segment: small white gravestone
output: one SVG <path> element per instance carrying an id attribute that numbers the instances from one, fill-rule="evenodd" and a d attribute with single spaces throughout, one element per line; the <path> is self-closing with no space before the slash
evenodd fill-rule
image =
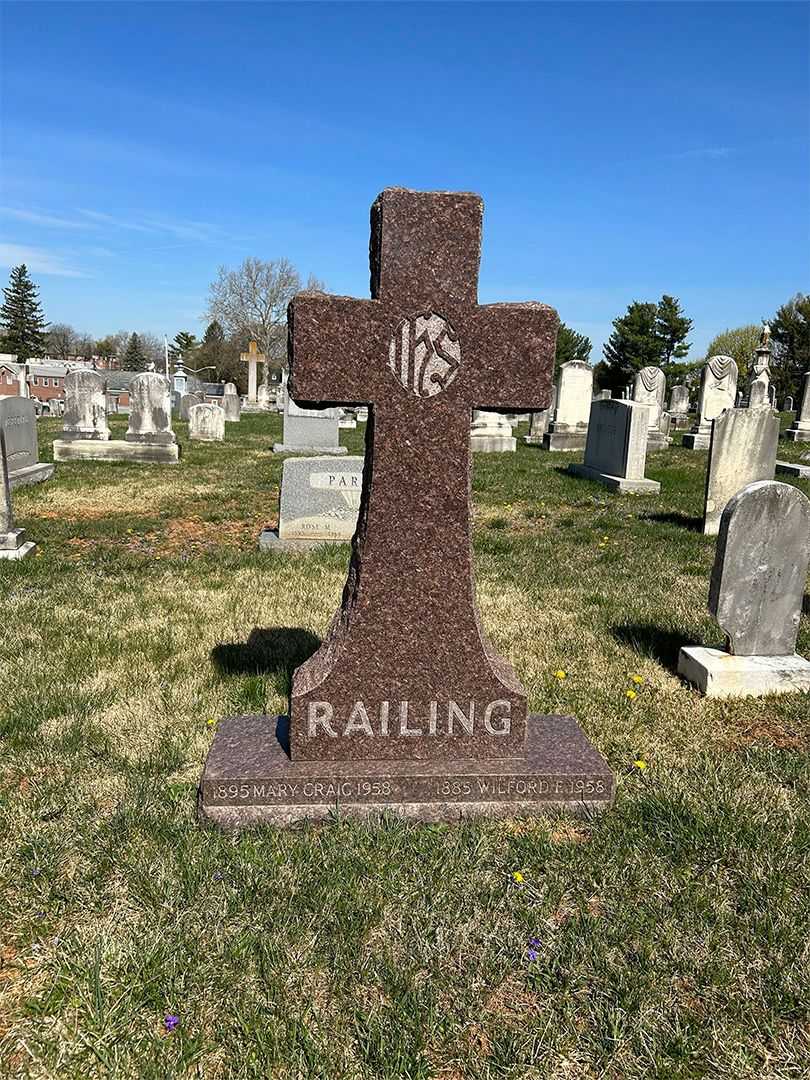
<path id="1" fill-rule="evenodd" d="M 794 400 L 792 395 L 787 395 L 784 402 L 782 411 L 789 413 L 794 412 Z"/>
<path id="2" fill-rule="evenodd" d="M 180 399 L 179 414 L 180 421 L 188 422 L 190 408 L 197 404 L 202 404 L 205 402 L 204 395 L 198 392 L 190 392 L 182 395 Z"/>
<path id="3" fill-rule="evenodd" d="M 36 549 L 36 544 L 25 540 L 25 530 L 15 528 L 9 478 L 5 434 L 0 427 L 0 560 L 19 560 L 33 553 Z"/>
<path id="4" fill-rule="evenodd" d="M 301 408 L 286 392 L 284 406 L 282 442 L 274 444 L 273 453 L 295 453 L 313 455 L 343 455 L 348 452 L 339 442 L 339 422 L 340 410 L 335 407 L 320 410 Z"/>
<path id="5" fill-rule="evenodd" d="M 727 651 L 700 647 L 685 647 L 680 650 L 678 671 L 708 696 L 757 696 L 769 693 L 810 690 L 810 662 L 795 654 L 795 649 L 810 558 L 810 499 L 791 486 L 773 481 L 761 481 L 746 486 L 731 498 L 722 516 L 709 595 L 709 610 L 727 637 Z"/>
<path id="6" fill-rule="evenodd" d="M 732 357 L 723 355 L 717 355 L 709 358 L 702 373 L 697 422 L 690 433 L 686 434 L 683 439 L 683 447 L 690 449 L 708 449 L 710 441 L 712 421 L 718 417 L 727 409 L 734 408 L 737 403 L 737 390 L 738 368 Z"/>
<path id="7" fill-rule="evenodd" d="M 666 386 L 666 378 L 662 368 L 649 366 L 640 370 L 635 377 L 633 393 L 633 401 L 646 406 L 648 410 L 648 444 L 654 448 L 660 448 L 669 444 L 667 421 L 665 419 L 664 407 Z"/>
<path id="8" fill-rule="evenodd" d="M 189 415 L 189 436 L 192 441 L 223 441 L 225 436 L 225 411 L 219 405 L 206 403 L 192 406 Z"/>
<path id="9" fill-rule="evenodd" d="M 91 370 L 69 371 L 64 378 L 65 398 L 65 410 L 63 418 L 63 430 L 60 441 L 67 442 L 79 440 L 105 441 L 110 439 L 110 432 L 107 424 L 106 411 L 107 400 L 106 391 L 106 381 L 98 372 Z"/>
<path id="10" fill-rule="evenodd" d="M 357 423 L 368 423 L 369 411 L 368 406 L 358 406 L 355 412 Z"/>
<path id="11" fill-rule="evenodd" d="M 689 388 L 684 384 L 673 386 L 670 395 L 669 407 L 668 411 L 674 428 L 685 427 L 688 423 L 690 400 Z"/>
<path id="12" fill-rule="evenodd" d="M 707 535 L 717 535 L 722 514 L 730 499 L 744 487 L 757 481 L 774 479 L 779 432 L 779 417 L 771 410 L 735 409 L 727 409 L 712 424 L 705 497 L 703 533 Z"/>
<path id="13" fill-rule="evenodd" d="M 543 439 L 548 429 L 548 425 L 556 407 L 557 386 L 552 387 L 552 396 L 548 408 L 532 412 L 530 416 L 530 422 L 529 434 L 524 437 L 524 443 L 528 445 L 542 445 Z"/>
<path id="14" fill-rule="evenodd" d="M 31 399 L 14 396 L 0 399 L 0 430 L 5 434 L 7 462 L 10 486 L 13 491 L 17 487 L 41 482 L 50 478 L 54 470 L 54 464 L 39 462 L 38 441 L 35 404 Z"/>
<path id="15" fill-rule="evenodd" d="M 573 463 L 568 466 L 569 473 L 597 481 L 612 489 L 623 492 L 659 494 L 661 484 L 644 477 L 648 436 L 648 407 L 642 403 L 609 399 L 595 399 L 591 407 L 584 464 Z"/>
<path id="16" fill-rule="evenodd" d="M 593 395 L 593 370 L 587 362 L 574 360 L 562 365 L 558 376 L 556 405 L 553 418 L 543 439 L 543 448 L 552 451 L 567 451 L 584 450 L 590 413 L 590 407 Z"/>
<path id="17" fill-rule="evenodd" d="M 793 423 L 784 434 L 789 441 L 800 442 L 810 442 L 810 370 L 804 374 L 802 388 L 797 415 Z"/>
<path id="18" fill-rule="evenodd" d="M 231 382 L 225 384 L 222 403 L 226 422 L 236 422 L 240 421 L 241 413 L 241 401 L 235 384 Z"/>
<path id="19" fill-rule="evenodd" d="M 514 452 L 516 448 L 516 439 L 512 432 L 512 427 L 508 419 L 500 413 L 483 410 L 475 410 L 470 435 L 470 447 L 473 452 Z"/>
<path id="20" fill-rule="evenodd" d="M 288 458 L 283 464 L 279 514 L 279 526 L 277 530 L 264 529 L 259 538 L 259 548 L 298 550 L 324 543 L 346 543 L 351 541 L 356 528 L 363 485 L 363 458 L 358 456 L 320 456 L 308 458 Z"/>

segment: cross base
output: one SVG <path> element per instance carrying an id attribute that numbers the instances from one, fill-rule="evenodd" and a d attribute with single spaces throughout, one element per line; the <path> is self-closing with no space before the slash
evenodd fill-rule
<path id="1" fill-rule="evenodd" d="M 207 758 L 199 792 L 199 812 L 202 819 L 224 828 L 240 828 L 259 824 L 290 825 L 303 820 L 318 820 L 337 815 L 366 818 L 379 816 L 384 810 L 422 822 L 452 821 L 472 816 L 519 818 L 558 809 L 582 815 L 604 810 L 613 802 L 616 780 L 603 757 L 590 744 L 576 720 L 570 716 L 530 714 L 527 719 L 527 736 L 522 754 L 502 760 L 399 760 L 291 761 L 287 753 L 288 729 L 287 717 L 235 716 L 221 721 Z"/>

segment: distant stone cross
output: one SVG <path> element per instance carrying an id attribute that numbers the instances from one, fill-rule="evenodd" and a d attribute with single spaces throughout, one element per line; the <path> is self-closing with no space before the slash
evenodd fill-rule
<path id="1" fill-rule="evenodd" d="M 254 340 L 250 340 L 248 351 L 240 354 L 240 360 L 249 364 L 248 375 L 248 402 L 257 403 L 257 363 L 266 363 L 266 355 L 262 353 L 258 352 L 257 342 Z"/>
<path id="2" fill-rule="evenodd" d="M 291 700 L 290 734 L 292 758 L 496 758 L 512 755 L 522 747 L 526 723 L 526 694 L 511 667 L 494 652 L 483 636 L 475 606 L 470 530 L 470 432 L 472 407 L 507 410 L 541 408 L 549 402 L 558 318 L 553 309 L 540 303 L 477 305 L 477 289 L 483 205 L 477 194 L 385 190 L 371 208 L 371 301 L 302 292 L 291 301 L 288 318 L 292 396 L 301 404 L 370 405 L 362 501 L 344 601 L 320 650 L 295 672 Z"/>

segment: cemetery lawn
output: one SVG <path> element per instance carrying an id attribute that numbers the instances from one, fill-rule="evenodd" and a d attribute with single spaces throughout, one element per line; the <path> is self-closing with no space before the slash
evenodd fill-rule
<path id="1" fill-rule="evenodd" d="M 673 673 L 681 643 L 723 643 L 705 608 L 715 542 L 699 533 L 706 454 L 674 448 L 650 455 L 647 473 L 664 485 L 661 496 L 620 496 L 561 472 L 575 456 L 519 446 L 518 454 L 476 456 L 474 478 L 476 587 L 484 627 L 528 688 L 532 710 L 572 712 L 617 773 L 617 804 L 597 821 L 553 817 L 424 827 L 387 820 L 224 835 L 196 823 L 195 790 L 218 717 L 244 711 L 283 712 L 292 669 L 314 649 L 340 599 L 348 555 L 347 545 L 293 558 L 257 552 L 259 529 L 275 522 L 281 462 L 268 451 L 280 434 L 280 418 L 253 416 L 228 427 L 226 444 L 189 444 L 181 423 L 182 460 L 178 468 L 94 463 L 61 464 L 51 482 L 14 493 L 18 522 L 41 546 L 42 557 L 0 565 L 0 1076 L 48 1078 L 460 1078 L 767 1078 L 797 1080 L 810 1074 L 810 702 L 807 695 L 734 702 L 705 701 Z M 41 456 L 48 460 L 58 421 L 40 423 Z M 797 648 L 810 656 L 810 602 Z M 341 433 L 350 449 L 361 450 L 363 428 Z M 796 461 L 804 447 L 781 444 L 779 456 Z"/>

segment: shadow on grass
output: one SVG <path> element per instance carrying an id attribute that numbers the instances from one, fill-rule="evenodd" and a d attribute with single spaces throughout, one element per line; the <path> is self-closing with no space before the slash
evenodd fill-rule
<path id="1" fill-rule="evenodd" d="M 690 640 L 688 634 L 671 630 L 650 624 L 629 624 L 617 624 L 609 629 L 613 637 L 618 641 L 629 646 L 639 654 L 653 658 L 674 674 L 677 674 L 677 665 L 680 648 Z"/>
<path id="2" fill-rule="evenodd" d="M 702 533 L 703 525 L 703 519 L 699 516 L 688 515 L 677 511 L 652 513 L 642 515 L 641 519 L 663 524 L 669 524 L 684 528 L 690 531 Z"/>
<path id="3" fill-rule="evenodd" d="M 290 677 L 293 671 L 316 651 L 321 642 L 315 634 L 302 628 L 279 627 L 270 629 L 255 628 L 250 634 L 246 643 L 223 643 L 215 646 L 211 653 L 211 660 L 221 675 L 281 675 Z"/>
<path id="4" fill-rule="evenodd" d="M 804 614 L 810 615 L 810 594 L 805 594 L 803 598 L 802 610 Z"/>

